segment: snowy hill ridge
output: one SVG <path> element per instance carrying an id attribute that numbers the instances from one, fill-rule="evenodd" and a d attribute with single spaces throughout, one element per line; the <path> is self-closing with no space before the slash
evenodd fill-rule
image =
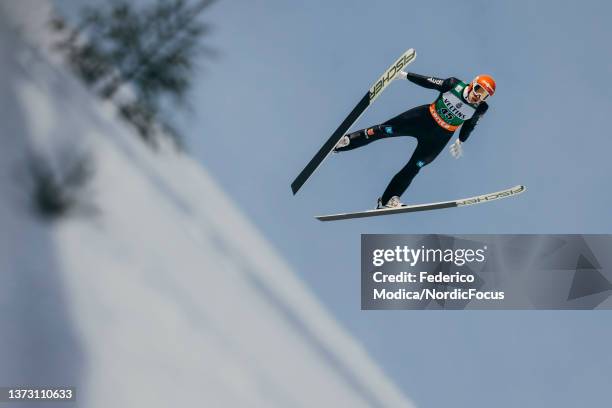
<path id="1" fill-rule="evenodd" d="M 77 407 L 169 406 L 252 407 L 346 406 L 355 407 L 412 407 L 360 346 L 333 320 L 279 256 L 198 163 L 185 156 L 168 153 L 153 153 L 118 117 L 113 107 L 96 99 L 67 70 L 53 62 L 45 50 L 48 33 L 44 26 L 51 8 L 47 2 L 29 0 L 0 4 L 0 114 L 2 146 L 0 153 L 0 346 L 0 385 L 72 385 L 77 387 Z M 97 211 L 94 215 L 76 215 L 53 222 L 41 222 L 27 207 L 28 197 L 20 177 L 30 154 L 35 153 L 59 164 L 65 148 L 88 153 L 95 171 L 89 190 Z"/>

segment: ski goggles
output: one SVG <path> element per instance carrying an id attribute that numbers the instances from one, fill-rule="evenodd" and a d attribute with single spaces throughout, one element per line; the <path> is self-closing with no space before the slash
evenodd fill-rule
<path id="1" fill-rule="evenodd" d="M 487 90 L 479 84 L 477 83 L 475 84 L 474 84 L 472 88 L 472 92 L 478 96 L 481 101 L 483 101 L 489 97 L 489 94 Z"/>

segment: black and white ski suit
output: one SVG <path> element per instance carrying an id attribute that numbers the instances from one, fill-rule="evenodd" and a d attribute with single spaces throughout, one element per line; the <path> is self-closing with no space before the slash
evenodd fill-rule
<path id="1" fill-rule="evenodd" d="M 436 123 L 429 110 L 430 105 L 426 104 L 409 110 L 381 124 L 360 130 L 349 134 L 350 142 L 348 146 L 335 150 L 339 152 L 350 150 L 364 146 L 376 140 L 400 136 L 411 136 L 417 138 L 417 146 L 408 162 L 390 181 L 381 198 L 382 203 L 387 203 L 392 196 L 401 196 L 408 187 L 421 168 L 433 161 L 444 148 L 451 138 L 454 132 L 445 129 Z M 416 84 L 425 88 L 436 90 L 440 92 L 438 98 L 458 84 L 460 80 L 453 77 L 445 79 L 424 76 L 412 73 L 407 73 L 407 79 Z M 459 135 L 460 142 L 465 142 L 476 125 L 479 119 L 488 109 L 486 102 L 480 102 L 473 116 L 462 124 Z"/>

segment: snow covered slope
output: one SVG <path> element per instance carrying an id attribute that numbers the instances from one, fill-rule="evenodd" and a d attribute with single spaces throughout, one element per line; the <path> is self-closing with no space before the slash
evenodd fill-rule
<path id="1" fill-rule="evenodd" d="M 153 153 L 118 119 L 114 109 L 92 96 L 66 69 L 51 61 L 43 45 L 49 33 L 39 27 L 49 9 L 47 2 L 29 0 L 0 4 L 0 285 L 0 385 L 77 386 L 78 407 L 159 407 L 182 406 L 230 407 L 303 407 L 326 406 L 351 407 L 412 407 L 408 401 L 346 332 L 331 318 L 278 255 L 232 203 L 196 161 L 170 152 Z M 54 222 L 43 222 L 31 213 L 24 175 L 28 154 L 42 155 L 59 166 L 66 149 L 88 153 L 95 170 L 89 193 L 98 212 L 71 216 Z"/>

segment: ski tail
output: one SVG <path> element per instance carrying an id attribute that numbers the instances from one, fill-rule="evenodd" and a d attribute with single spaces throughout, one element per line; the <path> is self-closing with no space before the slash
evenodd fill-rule
<path id="1" fill-rule="evenodd" d="M 400 56 L 383 74 L 372 86 L 353 109 L 336 130 L 329 138 L 291 184 L 291 188 L 294 196 L 299 190 L 331 152 L 341 137 L 348 132 L 351 127 L 392 81 L 399 72 L 416 58 L 416 51 L 413 49 L 409 49 Z"/>
<path id="2" fill-rule="evenodd" d="M 366 110 L 370 103 L 370 97 L 369 92 L 364 95 L 360 101 L 352 111 L 345 119 L 342 123 L 325 143 L 291 184 L 292 191 L 294 196 L 302 186 L 331 152 L 339 140 L 348 130 L 361 114 Z"/>

